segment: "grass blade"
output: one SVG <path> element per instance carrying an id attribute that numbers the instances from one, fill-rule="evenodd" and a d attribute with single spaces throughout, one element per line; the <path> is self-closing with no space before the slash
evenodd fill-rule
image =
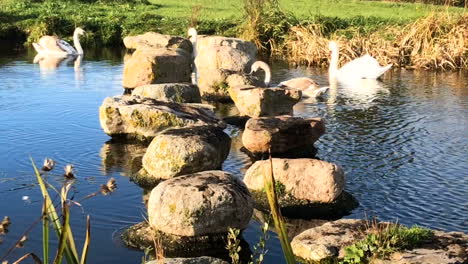
<path id="1" fill-rule="evenodd" d="M 39 257 L 38 257 L 33 253 L 28 253 L 26 254 L 13 263 L 13 264 L 17 264 L 21 263 L 21 262 L 29 257 L 31 257 L 34 261 L 35 264 L 42 264 L 42 262 Z"/>
<path id="2" fill-rule="evenodd" d="M 35 174 L 43 196 L 45 205 L 45 209 L 49 218 L 53 225 L 55 231 L 58 237 L 61 237 L 62 231 L 62 227 L 57 213 L 47 190 L 47 186 L 42 177 L 33 160 L 31 156 L 30 158 Z M 74 239 L 67 235 L 69 244 L 67 243 L 65 246 L 65 254 L 68 264 L 78 264 L 78 257 L 76 252 L 76 248 L 73 242 L 69 242 Z"/>
<path id="3" fill-rule="evenodd" d="M 278 202 L 276 191 L 274 187 L 275 185 L 275 181 L 273 173 L 273 164 L 272 159 L 270 154 L 270 169 L 264 173 L 265 181 L 265 189 L 270 207 L 276 230 L 279 236 L 285 259 L 288 264 L 295 264 L 295 259 L 289 240 L 284 220 L 281 214 L 280 209 Z"/>
<path id="4" fill-rule="evenodd" d="M 46 203 L 44 199 L 42 216 L 43 232 L 43 260 L 44 264 L 48 264 L 49 256 L 49 219 L 47 215 L 46 207 Z"/>
<path id="5" fill-rule="evenodd" d="M 63 202 L 62 204 L 63 212 L 63 227 L 59 241 L 59 245 L 57 253 L 53 263 L 56 264 L 61 264 L 62 262 L 63 255 L 66 247 L 67 241 L 68 233 L 70 229 L 69 222 L 69 209 L 67 204 Z"/>
<path id="6" fill-rule="evenodd" d="M 90 227 L 91 229 L 90 222 L 90 217 L 88 214 L 87 218 L 86 233 L 86 238 L 83 246 L 81 259 L 80 264 L 85 264 L 87 260 L 87 256 L 90 242 L 91 236 Z"/>

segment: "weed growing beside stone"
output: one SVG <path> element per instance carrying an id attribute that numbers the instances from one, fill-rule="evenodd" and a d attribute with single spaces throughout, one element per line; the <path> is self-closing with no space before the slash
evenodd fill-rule
<path id="1" fill-rule="evenodd" d="M 416 247 L 433 236 L 433 231 L 418 226 L 408 227 L 397 224 L 389 223 L 383 223 L 379 224 L 375 223 L 370 229 L 369 234 L 363 239 L 345 248 L 346 254 L 340 264 L 348 264 L 369 263 L 370 259 L 375 258 L 383 258 L 387 257 L 392 253 L 406 249 L 411 249 Z"/>

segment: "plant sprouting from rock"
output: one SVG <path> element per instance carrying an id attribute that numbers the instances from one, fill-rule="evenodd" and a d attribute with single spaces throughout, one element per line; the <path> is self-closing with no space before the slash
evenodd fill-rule
<path id="1" fill-rule="evenodd" d="M 368 231 L 370 233 L 363 239 L 345 248 L 345 255 L 340 264 L 348 264 L 369 263 L 370 259 L 375 258 L 384 258 L 395 252 L 405 249 L 411 249 L 420 245 L 432 237 L 433 233 L 431 230 L 417 226 L 407 227 L 394 223 L 378 223 L 374 219 Z"/>

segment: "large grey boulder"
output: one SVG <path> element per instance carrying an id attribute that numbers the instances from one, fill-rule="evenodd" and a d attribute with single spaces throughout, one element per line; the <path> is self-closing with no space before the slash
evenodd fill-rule
<path id="1" fill-rule="evenodd" d="M 181 236 L 196 236 L 212 234 L 226 233 L 229 227 L 233 228 L 242 229 L 246 228 L 249 222 L 253 212 L 253 202 L 249 192 L 244 183 L 230 173 L 219 171 L 205 171 L 203 172 L 172 178 L 161 183 L 153 189 L 150 195 L 148 206 L 148 215 L 150 225 L 156 230 L 166 233 Z"/>
<path id="2" fill-rule="evenodd" d="M 363 239 L 366 235 L 365 231 L 368 224 L 365 220 L 347 219 L 343 219 L 327 223 L 320 226 L 309 229 L 296 236 L 291 242 L 291 246 L 295 255 L 307 261 L 316 261 L 318 262 L 323 259 L 337 257 L 341 258 L 344 257 L 344 248 L 359 240 Z"/>
<path id="3" fill-rule="evenodd" d="M 186 52 L 180 52 L 180 50 L 163 48 L 159 49 L 148 48 L 144 49 L 138 49 L 132 54 L 131 58 L 126 60 L 124 65 L 123 86 L 128 89 L 132 89 L 143 85 L 161 83 L 176 83 L 191 82 L 191 70 L 192 57 Z"/>
<path id="4" fill-rule="evenodd" d="M 263 80 L 259 80 L 258 78 L 253 75 L 241 73 L 230 73 L 232 74 L 228 74 L 225 81 L 228 87 L 249 86 L 255 86 L 260 87 L 264 85 L 264 84 Z"/>
<path id="5" fill-rule="evenodd" d="M 182 175 L 208 170 L 212 170 L 221 169 L 222 164 L 227 157 L 229 153 L 231 141 L 229 136 L 219 128 L 203 126 L 201 127 L 170 129 L 156 135 L 149 146 L 147 151 L 143 157 L 143 167 L 147 173 L 147 177 L 158 179 L 167 179 Z"/>
<path id="6" fill-rule="evenodd" d="M 301 98 L 302 94 L 301 90 L 275 87 L 271 88 L 264 88 L 252 86 L 238 86 L 229 88 L 229 94 L 239 111 L 240 115 L 244 115 L 252 117 L 277 116 L 282 115 L 293 115 L 293 107 Z"/>
<path id="7" fill-rule="evenodd" d="M 214 114 L 211 108 L 198 104 L 181 104 L 159 101 L 147 98 L 142 98 L 138 96 L 114 96 L 105 99 L 99 109 L 100 122 L 101 126 L 107 134 L 113 137 L 123 136 L 141 139 L 153 138 L 159 132 L 168 128 L 177 128 L 195 126 L 212 126 L 225 128 L 225 123 L 219 120 Z"/>
<path id="8" fill-rule="evenodd" d="M 143 34 L 134 36 L 128 36 L 123 39 L 124 44 L 127 49 L 141 49 L 154 48 L 156 49 L 161 48 L 182 49 L 188 52 L 188 53 L 192 53 L 192 44 L 188 39 L 176 36 L 166 35 L 161 34 L 153 32 L 148 32 Z"/>
<path id="9" fill-rule="evenodd" d="M 268 117 L 252 118 L 247 121 L 242 137 L 242 141 L 245 148 L 252 153 L 268 153 L 270 150 L 273 155 L 291 152 L 298 153 L 307 153 L 309 149 L 313 149 L 313 145 L 325 132 L 325 124 L 321 118 L 306 118 L 287 116 L 278 116 L 276 117 Z M 295 154 L 294 158 L 299 157 Z"/>
<path id="10" fill-rule="evenodd" d="M 228 77 L 233 74 L 241 74 L 249 70 L 252 63 L 256 60 L 257 49 L 254 43 L 239 39 L 216 36 L 199 36 L 197 40 L 197 55 L 195 59 L 195 64 L 197 68 L 198 76 L 198 86 L 203 97 L 210 99 L 229 99 L 228 88 L 231 85 L 243 85 L 252 84 L 250 79 L 246 77 L 228 81 Z"/>
<path id="11" fill-rule="evenodd" d="M 198 87 L 189 83 L 165 83 L 161 84 L 155 84 L 139 86 L 132 91 L 132 95 L 136 95 L 157 100 L 169 102 L 184 103 L 201 103 L 201 99 L 200 94 Z"/>
<path id="12" fill-rule="evenodd" d="M 343 258 L 345 255 L 345 248 L 365 238 L 368 234 L 375 233 L 376 224 L 380 230 L 384 230 L 390 225 L 396 225 L 392 223 L 370 223 L 366 220 L 352 219 L 343 219 L 331 222 L 307 230 L 298 235 L 292 240 L 291 244 L 294 254 L 304 260 L 311 262 L 329 261 L 331 263 L 338 258 Z M 372 259 L 370 263 L 377 264 L 450 264 L 466 263 L 468 256 L 468 235 L 460 232 L 450 232 L 434 231 L 432 238 L 430 238 L 418 245 L 409 245 L 416 248 L 408 249 L 393 253 L 384 259 Z"/>
<path id="13" fill-rule="evenodd" d="M 301 159 L 288 159 L 272 158 L 273 168 L 273 174 L 277 183 L 283 185 L 285 194 L 300 200 L 305 200 L 311 202 L 330 203 L 337 199 L 344 189 L 345 183 L 345 176 L 341 167 L 335 164 L 320 160 L 303 158 Z M 257 191 L 262 191 L 265 185 L 265 172 L 269 176 L 270 166 L 270 160 L 256 161 L 247 171 L 244 178 L 244 181 L 249 189 Z"/>

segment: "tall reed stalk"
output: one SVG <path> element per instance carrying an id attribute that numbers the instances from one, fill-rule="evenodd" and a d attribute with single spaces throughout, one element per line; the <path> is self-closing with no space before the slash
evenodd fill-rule
<path id="1" fill-rule="evenodd" d="M 286 225 L 282 215 L 280 211 L 280 207 L 278 203 L 278 199 L 277 194 L 275 188 L 276 184 L 273 172 L 273 164 L 271 154 L 269 158 L 270 162 L 270 167 L 264 171 L 265 186 L 264 186 L 267 197 L 276 229 L 280 240 L 283 251 L 284 256 L 288 264 L 295 264 L 295 259 L 289 239 L 287 234 Z"/>
<path id="2" fill-rule="evenodd" d="M 53 262 L 54 264 L 62 263 L 62 259 L 64 255 L 68 264 L 82 264 L 86 263 L 90 240 L 90 221 L 89 216 L 87 216 L 86 237 L 83 247 L 81 257 L 79 257 L 76 249 L 75 242 L 69 221 L 70 217 L 70 205 L 67 195 L 71 187 L 71 183 L 67 183 L 60 189 L 61 210 L 62 222 L 60 222 L 60 218 L 48 192 L 48 187 L 54 188 L 46 183 L 42 177 L 34 162 L 31 158 L 33 168 L 44 199 L 42 221 L 43 219 L 43 263 L 49 263 L 49 222 L 51 223 L 59 240 L 59 244 L 57 252 Z"/>

